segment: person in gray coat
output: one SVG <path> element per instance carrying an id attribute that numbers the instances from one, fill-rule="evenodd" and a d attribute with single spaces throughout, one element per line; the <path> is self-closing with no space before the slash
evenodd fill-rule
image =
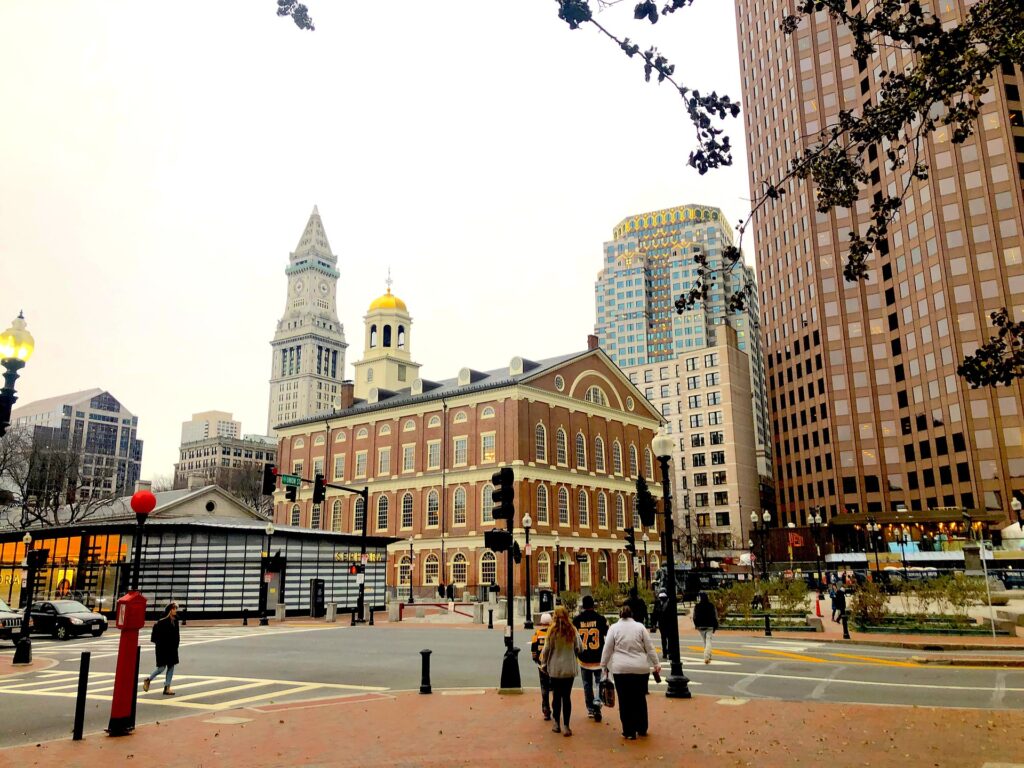
<path id="1" fill-rule="evenodd" d="M 554 724 L 552 731 L 556 733 L 562 732 L 565 737 L 573 735 L 570 727 L 571 705 L 571 693 L 575 677 L 580 673 L 577 657 L 583 650 L 580 638 L 564 606 L 557 606 L 553 613 L 553 619 L 541 655 L 541 666 L 550 678 Z M 564 733 L 560 724 L 560 719 L 564 726 Z"/>

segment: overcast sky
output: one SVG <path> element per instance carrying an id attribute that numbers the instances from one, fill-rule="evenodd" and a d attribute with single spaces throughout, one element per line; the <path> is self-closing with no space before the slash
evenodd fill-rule
<path id="1" fill-rule="evenodd" d="M 285 305 L 285 266 L 316 203 L 340 267 L 339 312 L 349 342 L 347 376 L 362 353 L 362 317 L 370 301 L 384 291 L 387 268 L 414 318 L 410 349 L 427 379 L 452 377 L 460 367 L 497 368 L 516 355 L 537 359 L 582 349 L 594 323 L 594 280 L 613 226 L 626 215 L 690 202 L 721 206 L 733 223 L 746 212 L 748 186 L 743 152 L 734 168 L 701 177 L 685 164 L 694 139 L 680 99 L 670 89 L 644 83 L 641 69 L 593 29 L 568 30 L 551 0 L 468 0 L 462 2 L 306 0 L 318 29 L 307 33 L 275 15 L 274 0 L 222 0 L 210 3 L 54 0 L 2 1 L 0 7 L 0 262 L 4 266 L 0 318 L 4 325 L 23 308 L 38 349 L 17 384 L 21 403 L 94 386 L 106 388 L 140 419 L 144 478 L 171 474 L 183 422 L 195 410 L 232 410 L 247 432 L 265 431 L 272 333 Z M 702 2 L 652 26 L 631 20 L 632 1 L 600 15 L 603 24 L 643 45 L 656 41 L 689 85 L 740 97 L 733 3 Z M 741 121 L 730 124 L 734 144 L 743 147 Z"/>

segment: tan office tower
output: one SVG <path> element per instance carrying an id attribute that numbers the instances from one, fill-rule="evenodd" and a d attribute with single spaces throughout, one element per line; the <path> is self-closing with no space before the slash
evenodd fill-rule
<path id="1" fill-rule="evenodd" d="M 941 128 L 922 147 L 931 171 L 928 181 L 915 182 L 886 244 L 870 259 L 870 280 L 849 284 L 842 276 L 848 230 L 867 227 L 870 200 L 876 195 L 896 194 L 906 175 L 891 173 L 880 150 L 868 152 L 870 181 L 855 207 L 819 215 L 814 208 L 814 190 L 802 182 L 787 183 L 785 196 L 758 215 L 755 226 L 767 382 L 775 446 L 776 499 L 781 523 L 804 524 L 811 509 L 824 506 L 828 519 L 845 511 L 855 515 L 837 522 L 865 521 L 869 514 L 885 524 L 909 520 L 918 531 L 940 531 L 939 520 L 960 520 L 959 507 L 1001 529 L 1009 517 L 1010 494 L 1024 491 L 1022 385 L 972 391 L 956 374 L 957 363 L 991 335 L 989 313 L 1005 305 L 1024 318 L 1024 268 L 1021 254 L 1024 129 L 1020 102 L 1021 69 L 1004 66 L 986 99 L 973 137 L 957 146 Z M 796 153 L 843 109 L 857 109 L 878 95 L 880 71 L 901 69 L 904 55 L 884 47 L 862 67 L 852 55 L 852 36 L 822 13 L 804 19 L 796 34 L 784 36 L 778 23 L 793 6 L 780 0 L 736 1 L 751 195 L 761 195 L 764 179 L 778 179 Z M 954 0 L 938 6 L 943 22 L 955 22 L 970 4 Z"/>

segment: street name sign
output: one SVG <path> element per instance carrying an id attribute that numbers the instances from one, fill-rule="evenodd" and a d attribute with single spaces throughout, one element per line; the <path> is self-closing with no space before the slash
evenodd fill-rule
<path id="1" fill-rule="evenodd" d="M 282 474 L 279 477 L 283 486 L 292 486 L 297 487 L 301 486 L 301 477 L 296 475 Z"/>

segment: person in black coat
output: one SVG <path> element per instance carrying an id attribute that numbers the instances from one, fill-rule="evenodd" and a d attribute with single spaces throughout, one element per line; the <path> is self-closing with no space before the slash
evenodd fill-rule
<path id="1" fill-rule="evenodd" d="M 700 592 L 693 611 L 693 622 L 701 637 L 704 645 L 703 659 L 705 664 L 710 664 L 712 652 L 712 638 L 719 625 L 717 610 L 705 592 Z"/>
<path id="2" fill-rule="evenodd" d="M 660 633 L 663 659 L 669 659 L 669 631 L 671 627 L 671 622 L 675 617 L 666 592 L 662 591 L 659 594 L 652 613 L 651 629 L 652 633 L 657 629 Z"/>
<path id="3" fill-rule="evenodd" d="M 166 606 L 163 616 L 152 626 L 151 640 L 155 645 L 156 667 L 152 673 L 144 679 L 143 689 L 148 692 L 153 679 L 166 669 L 163 695 L 168 696 L 175 695 L 171 687 L 175 667 L 179 663 L 178 650 L 180 641 L 179 630 L 176 617 L 178 606 L 172 602 Z"/>
<path id="4" fill-rule="evenodd" d="M 639 595 L 636 587 L 631 587 L 629 591 L 629 597 L 624 603 L 630 607 L 632 614 L 632 618 L 639 623 L 646 625 L 648 617 L 648 611 L 646 603 Z"/>
<path id="5" fill-rule="evenodd" d="M 847 608 L 845 590 L 839 586 L 831 602 L 833 615 L 831 619 L 835 622 L 840 622 Z"/>

